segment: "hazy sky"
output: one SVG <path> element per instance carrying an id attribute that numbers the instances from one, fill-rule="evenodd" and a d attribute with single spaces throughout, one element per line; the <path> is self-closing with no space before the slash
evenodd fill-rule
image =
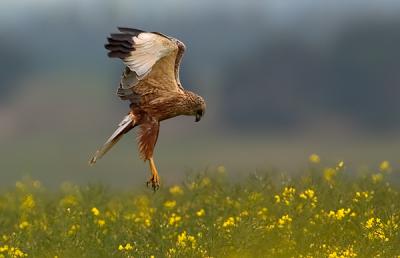
<path id="1" fill-rule="evenodd" d="M 136 1 L 122 0 L 109 1 L 89 0 L 82 1 L 80 0 L 21 0 L 17 1 L 11 0 L 2 0 L 2 6 L 0 13 L 8 17 L 19 18 L 23 18 L 24 15 L 28 15 L 33 10 L 43 10 L 49 8 L 57 8 L 61 9 L 66 6 L 77 6 L 81 11 L 91 13 L 95 7 L 113 6 L 122 11 L 130 11 L 139 9 L 146 10 L 151 9 L 151 14 L 160 13 L 166 13 L 171 11 L 190 10 L 196 10 L 197 13 L 218 9 L 233 11 L 247 9 L 264 9 L 274 16 L 286 19 L 295 16 L 312 12 L 318 12 L 322 10 L 332 12 L 339 10 L 342 12 L 357 11 L 376 11 L 378 16 L 382 12 L 394 13 L 398 11 L 400 6 L 400 2 L 395 0 L 339 0 L 331 1 L 321 0 L 317 1 L 313 0 L 268 0 L 264 1 L 258 0 L 251 0 L 247 1 L 237 0 L 221 0 L 217 1 L 211 0 L 196 1 L 178 0 L 149 1 L 143 0 Z"/>

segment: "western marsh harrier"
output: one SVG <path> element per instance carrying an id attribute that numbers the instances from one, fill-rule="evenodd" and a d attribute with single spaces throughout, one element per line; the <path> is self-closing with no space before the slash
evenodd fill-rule
<path id="1" fill-rule="evenodd" d="M 123 135 L 139 125 L 138 138 L 138 144 L 140 156 L 143 160 L 148 161 L 152 175 L 147 185 L 151 184 L 154 190 L 159 189 L 160 179 L 153 158 L 153 154 L 159 131 L 161 121 L 181 115 L 194 116 L 197 123 L 205 113 L 205 103 L 202 97 L 182 87 L 179 77 L 179 68 L 185 49 L 185 45 L 177 39 L 155 32 L 148 32 L 131 28 L 118 28 L 119 32 L 111 34 L 105 47 L 108 51 L 108 57 L 122 59 L 125 66 L 117 93 L 122 100 L 128 100 L 130 104 L 130 111 L 119 124 L 117 129 L 91 159 L 88 163 L 93 164 L 110 150 L 112 146 L 120 140 Z"/>

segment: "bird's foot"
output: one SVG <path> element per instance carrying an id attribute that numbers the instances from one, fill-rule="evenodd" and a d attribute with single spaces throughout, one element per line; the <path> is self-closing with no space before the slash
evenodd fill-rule
<path id="1" fill-rule="evenodd" d="M 154 162 L 154 161 L 152 156 L 149 160 L 150 168 L 152 175 L 150 179 L 147 183 L 147 186 L 151 185 L 154 191 L 154 192 L 158 190 L 160 186 L 160 178 Z"/>
<path id="2" fill-rule="evenodd" d="M 148 188 L 151 183 L 151 187 L 152 187 L 154 192 L 158 190 L 160 186 L 160 176 L 159 178 L 158 174 L 153 174 L 149 180 L 148 179 L 147 184 L 146 182 Z"/>

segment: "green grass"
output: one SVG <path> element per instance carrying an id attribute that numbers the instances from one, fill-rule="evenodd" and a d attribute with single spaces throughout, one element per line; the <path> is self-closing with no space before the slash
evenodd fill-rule
<path id="1" fill-rule="evenodd" d="M 35 180 L 21 180 L 11 189 L 2 191 L 0 195 L 0 257 L 109 257 L 329 257 L 398 257 L 400 253 L 400 209 L 399 188 L 392 182 L 399 174 L 391 170 L 389 163 L 382 163 L 379 168 L 358 173 L 347 170 L 343 164 L 327 167 L 320 164 L 315 156 L 308 169 L 292 177 L 275 171 L 252 174 L 242 180 L 230 180 L 229 173 L 222 167 L 207 173 L 189 176 L 181 185 L 164 186 L 155 194 L 148 188 L 129 192 L 98 185 L 79 186 L 68 184 L 62 185 L 59 190 L 48 190 Z"/>

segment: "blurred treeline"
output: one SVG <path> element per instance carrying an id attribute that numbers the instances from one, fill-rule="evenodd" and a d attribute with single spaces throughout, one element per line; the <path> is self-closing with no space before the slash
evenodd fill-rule
<path id="1" fill-rule="evenodd" d="M 400 125 L 399 109 L 400 75 L 398 71 L 400 66 L 400 16 L 393 14 L 393 9 L 398 9 L 398 5 L 383 1 L 378 11 L 367 4 L 351 5 L 342 1 L 333 7 L 320 4 L 294 4 L 283 8 L 268 2 L 232 3 L 218 4 L 206 3 L 202 4 L 174 2 L 164 3 L 155 11 L 156 6 L 144 3 L 128 3 L 123 1 L 95 3 L 91 1 L 84 3 L 61 1 L 58 5 L 43 3 L 30 11 L 14 6 L 15 15 L 5 15 L 1 28 L 0 57 L 0 103 L 13 100 L 29 87 L 29 76 L 78 76 L 92 84 L 92 76 L 97 74 L 112 77 L 95 86 L 113 92 L 118 79 L 120 67 L 119 63 L 107 60 L 102 46 L 108 33 L 112 31 L 119 25 L 139 27 L 143 29 L 163 31 L 179 38 L 189 46 L 181 74 L 186 87 L 200 92 L 211 100 L 221 128 L 261 130 L 298 130 L 309 124 L 321 124 L 333 121 L 364 130 L 377 132 L 398 129 Z M 97 93 L 94 87 L 90 87 L 95 98 Z M 89 85 L 81 85 L 83 91 Z"/>

